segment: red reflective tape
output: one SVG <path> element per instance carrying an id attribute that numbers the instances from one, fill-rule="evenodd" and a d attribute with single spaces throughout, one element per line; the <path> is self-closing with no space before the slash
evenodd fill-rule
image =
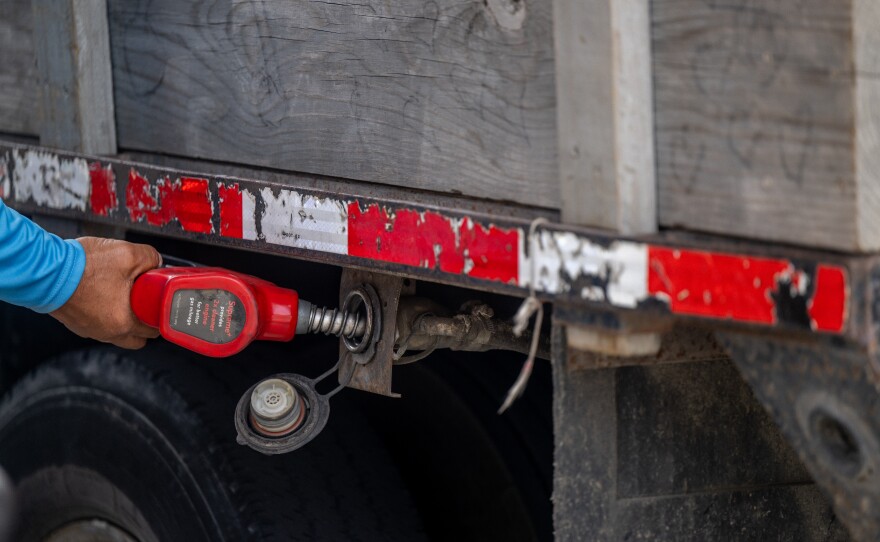
<path id="1" fill-rule="evenodd" d="M 93 214 L 100 216 L 108 216 L 111 211 L 117 208 L 118 203 L 117 198 L 115 181 L 115 177 L 111 166 L 104 167 L 98 162 L 93 162 L 89 164 L 90 188 L 90 207 Z"/>
<path id="2" fill-rule="evenodd" d="M 746 322 L 772 324 L 776 322 L 776 308 L 771 293 L 777 289 L 777 281 L 780 276 L 791 274 L 792 268 L 790 262 L 778 260 L 747 257 L 649 246 L 648 257 L 648 292 L 667 301 L 673 313 L 728 319 Z M 793 277 L 795 283 L 799 282 L 799 278 Z"/>
<path id="3" fill-rule="evenodd" d="M 490 225 L 487 229 L 467 218 L 459 230 L 460 244 L 463 253 L 470 262 L 470 269 L 466 270 L 466 274 L 471 277 L 507 283 L 517 283 L 519 275 L 519 231 L 515 229 L 506 230 Z"/>
<path id="4" fill-rule="evenodd" d="M 126 190 L 126 207 L 133 222 L 139 222 L 143 220 L 154 226 L 164 226 L 172 220 L 172 205 L 170 205 L 172 189 L 170 181 L 166 178 L 159 179 L 155 187 L 151 186 L 148 180 L 131 168 L 129 175 L 129 181 Z"/>
<path id="5" fill-rule="evenodd" d="M 197 233 L 211 233 L 213 229 L 212 218 L 213 214 L 208 179 L 181 177 L 179 184 L 175 184 L 173 194 L 174 214 L 184 230 Z"/>
<path id="6" fill-rule="evenodd" d="M 155 226 L 163 226 L 176 219 L 185 231 L 197 233 L 213 233 L 212 219 L 213 213 L 208 183 L 207 179 L 189 178 L 185 177 L 173 183 L 166 177 L 160 178 L 153 187 L 148 180 L 132 169 L 129 175 L 129 182 L 126 191 L 126 205 L 132 222 L 144 221 Z"/>
<path id="7" fill-rule="evenodd" d="M 817 330 L 838 332 L 843 330 L 846 311 L 846 301 L 848 296 L 846 275 L 843 269 L 835 266 L 819 265 L 816 274 L 816 283 L 814 296 L 808 306 L 808 311 L 813 329 Z"/>
<path id="8" fill-rule="evenodd" d="M 228 186 L 222 183 L 219 187 L 220 232 L 222 236 L 240 239 L 243 237 L 242 206 L 242 195 L 238 183 Z"/>
<path id="9" fill-rule="evenodd" d="M 391 213 L 374 203 L 362 210 L 357 201 L 348 204 L 348 253 L 353 256 L 430 269 L 508 283 L 516 283 L 518 276 L 518 252 L 519 234 L 517 230 L 504 230 L 491 226 L 487 228 L 468 219 L 453 219 L 430 211 L 421 212 L 405 209 L 396 210 Z"/>

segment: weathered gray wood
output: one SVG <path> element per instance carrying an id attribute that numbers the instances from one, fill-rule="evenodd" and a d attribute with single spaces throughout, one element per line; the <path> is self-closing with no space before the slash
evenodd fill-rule
<path id="1" fill-rule="evenodd" d="M 878 177 L 878 36 L 880 14 L 874 0 L 737 0 L 726 2 L 704 0 L 668 0 L 653 3 L 653 36 L 660 224 L 768 240 L 848 250 L 874 250 L 880 248 Z"/>
<path id="2" fill-rule="evenodd" d="M 228 0 L 185 2 L 177 0 L 110 2 L 110 19 L 119 143 L 121 147 L 220 160 L 558 208 L 551 7 L 548 2 L 525 0 L 455 1 L 392 0 L 366 3 L 265 0 L 243 3 Z"/>
<path id="3" fill-rule="evenodd" d="M 45 145 L 93 154 L 115 154 L 116 142 L 106 0 L 33 0 L 34 34 L 34 46 L 39 77 L 40 105 L 40 141 Z"/>
<path id="4" fill-rule="evenodd" d="M 856 128 L 855 132 L 856 146 L 855 174 L 857 187 L 858 220 L 857 224 L 858 246 L 867 249 L 880 249 L 880 26 L 880 3 L 875 0 L 853 0 L 854 41 L 856 82 L 855 99 Z"/>
<path id="5" fill-rule="evenodd" d="M 33 53 L 32 28 L 33 24 L 30 0 L 2 0 L 0 4 L 0 132 L 34 135 L 38 133 L 36 94 L 36 66 Z"/>
<path id="6" fill-rule="evenodd" d="M 608 228 L 627 234 L 651 233 L 657 229 L 656 198 L 656 181 L 654 155 L 649 6 L 647 0 L 553 0 L 561 208 L 564 222 Z"/>

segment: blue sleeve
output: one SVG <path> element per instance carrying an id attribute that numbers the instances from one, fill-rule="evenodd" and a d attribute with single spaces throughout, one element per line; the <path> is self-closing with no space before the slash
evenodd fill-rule
<path id="1" fill-rule="evenodd" d="M 0 199 L 0 300 L 29 308 L 42 313 L 51 312 L 61 307 L 72 295 L 79 284 L 85 268 L 85 252 L 80 243 L 74 240 L 64 240 L 47 232 L 34 223 L 8 207 Z"/>

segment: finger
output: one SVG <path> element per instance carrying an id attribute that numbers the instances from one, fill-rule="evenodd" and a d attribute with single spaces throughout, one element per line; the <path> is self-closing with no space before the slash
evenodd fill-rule
<path id="1" fill-rule="evenodd" d="M 117 329 L 119 334 L 133 335 L 146 338 L 155 338 L 159 333 L 158 329 L 148 325 L 139 319 L 136 315 L 133 310 L 129 309 L 128 318 L 124 325 Z"/>
<path id="2" fill-rule="evenodd" d="M 157 338 L 160 334 L 158 329 L 152 327 L 142 323 L 138 322 L 134 327 L 131 334 L 136 336 L 148 339 L 152 339 Z"/>
<path id="3" fill-rule="evenodd" d="M 143 244 L 132 244 L 131 248 L 134 252 L 137 263 L 134 270 L 137 276 L 145 272 L 158 267 L 162 264 L 161 256 L 156 249 L 149 245 Z"/>
<path id="4" fill-rule="evenodd" d="M 113 344 L 121 348 L 135 350 L 143 348 L 146 344 L 146 340 L 145 338 L 130 335 L 122 337 L 118 337 L 110 341 Z"/>

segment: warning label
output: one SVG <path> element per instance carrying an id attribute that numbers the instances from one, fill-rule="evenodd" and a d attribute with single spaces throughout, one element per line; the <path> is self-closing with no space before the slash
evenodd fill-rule
<path id="1" fill-rule="evenodd" d="M 171 328 L 202 340 L 215 344 L 222 344 L 230 342 L 238 337 L 244 328 L 246 316 L 240 299 L 230 292 L 220 289 L 183 289 L 174 293 L 169 319 Z"/>

